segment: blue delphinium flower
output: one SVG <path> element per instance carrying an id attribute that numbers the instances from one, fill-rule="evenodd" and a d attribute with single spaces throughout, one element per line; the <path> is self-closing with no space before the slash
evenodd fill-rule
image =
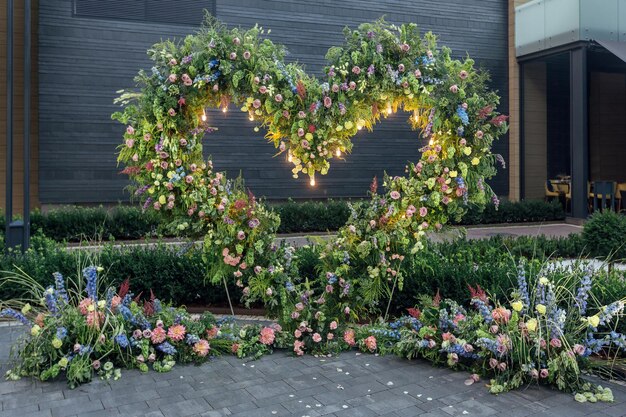
<path id="1" fill-rule="evenodd" d="M 83 270 L 83 275 L 86 280 L 86 290 L 88 298 L 90 298 L 95 302 L 97 302 L 97 270 L 95 266 L 89 266 Z"/>
<path id="2" fill-rule="evenodd" d="M 119 346 L 123 348 L 127 348 L 129 344 L 129 341 L 126 335 L 127 334 L 121 333 L 117 335 L 114 337 L 115 341 Z"/>
<path id="3" fill-rule="evenodd" d="M 518 290 L 520 299 L 523 304 L 522 314 L 524 314 L 530 304 L 530 299 L 528 291 L 528 287 L 525 272 L 524 263 L 520 262 L 518 266 Z"/>
<path id="4" fill-rule="evenodd" d="M 164 342 L 156 346 L 156 349 L 168 355 L 173 355 L 177 353 L 177 352 L 174 346 L 167 342 Z"/>
<path id="5" fill-rule="evenodd" d="M 49 311 L 53 316 L 57 316 L 58 310 L 57 301 L 54 289 L 51 285 L 50 287 L 48 287 L 44 293 L 44 297 L 46 305 Z"/>
<path id="6" fill-rule="evenodd" d="M 111 309 L 112 305 L 112 302 L 113 298 L 116 294 L 115 289 L 111 287 L 107 289 L 106 294 L 106 305 L 107 309 Z"/>
<path id="7" fill-rule="evenodd" d="M 69 301 L 66 289 L 65 288 L 65 281 L 63 277 L 59 272 L 55 272 L 53 275 L 55 282 L 57 300 L 62 302 L 63 305 L 67 304 Z"/>
<path id="8" fill-rule="evenodd" d="M 90 354 L 93 350 L 93 348 L 89 345 L 83 345 L 79 350 L 77 353 L 79 355 L 86 355 Z"/>
<path id="9" fill-rule="evenodd" d="M 199 342 L 200 338 L 197 335 L 188 333 L 185 338 L 185 342 L 189 345 L 192 345 L 198 342 Z"/>
<path id="10" fill-rule="evenodd" d="M 473 298 L 470 303 L 475 306 L 479 311 L 483 318 L 486 323 L 490 323 L 494 320 L 493 319 L 491 312 L 491 308 L 488 304 L 481 300 L 477 298 Z"/>
<path id="11" fill-rule="evenodd" d="M 586 313 L 587 306 L 587 302 L 592 285 L 591 270 L 587 269 L 583 274 L 581 278 L 576 297 L 575 302 L 579 309 L 581 315 Z"/>
<path id="12" fill-rule="evenodd" d="M 1 311 L 0 312 L 0 317 L 10 317 L 19 321 L 23 324 L 28 326 L 32 326 L 32 324 L 22 313 L 10 308 L 8 308 Z"/>
<path id="13" fill-rule="evenodd" d="M 624 308 L 624 303 L 621 301 L 617 301 L 610 304 L 603 309 L 599 314 L 600 321 L 599 322 L 599 326 L 605 325 L 610 323 L 615 315 L 619 314 Z"/>
<path id="14" fill-rule="evenodd" d="M 459 105 L 456 112 L 458 117 L 460 118 L 463 125 L 465 125 L 469 124 L 469 119 L 467 111 L 462 105 Z"/>
<path id="15" fill-rule="evenodd" d="M 295 290 L 295 286 L 294 285 L 291 281 L 287 281 L 285 284 L 285 289 L 286 287 L 287 291 L 291 292 Z"/>
<path id="16" fill-rule="evenodd" d="M 67 329 L 64 327 L 58 327 L 56 333 L 56 337 L 61 340 L 65 338 L 67 335 Z"/>
<path id="17" fill-rule="evenodd" d="M 155 299 L 153 302 L 154 309 L 155 313 L 160 313 L 162 310 L 162 304 L 160 300 L 159 299 Z"/>
<path id="18" fill-rule="evenodd" d="M 121 304 L 118 308 L 118 310 L 124 319 L 131 322 L 134 321 L 134 316 L 130 309 L 126 306 Z"/>
<path id="19" fill-rule="evenodd" d="M 333 284 L 337 282 L 337 278 L 336 274 L 335 274 L 331 272 L 327 272 L 326 277 L 327 275 L 328 283 L 332 285 Z"/>

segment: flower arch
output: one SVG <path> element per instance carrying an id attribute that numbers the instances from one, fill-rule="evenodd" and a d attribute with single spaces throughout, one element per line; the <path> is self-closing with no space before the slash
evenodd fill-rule
<path id="1" fill-rule="evenodd" d="M 331 160 L 351 151 L 353 135 L 363 128 L 371 130 L 380 119 L 400 109 L 412 112 L 409 122 L 428 142 L 418 163 L 408 165 L 406 177 L 384 178 L 385 193 L 379 196 L 373 188 L 371 204 L 354 207 L 350 221 L 321 255 L 326 271 L 321 276 L 322 288 L 330 290 L 318 305 L 333 306 L 334 311 L 348 311 L 349 316 L 356 314 L 353 302 L 365 309 L 376 306 L 381 298 L 403 284 L 399 266 L 406 255 L 419 251 L 424 233 L 463 215 L 468 204 L 483 204 L 495 197 L 484 180 L 494 175 L 496 160 L 502 158 L 490 152 L 492 142 L 506 131 L 506 117 L 495 112 L 499 97 L 485 86 L 489 75 L 474 69 L 474 62 L 468 58 L 462 61 L 451 59 L 449 48 L 437 48 L 435 36 L 429 33 L 421 37 L 415 24 L 396 26 L 381 20 L 363 24 L 356 30 L 345 29 L 345 45 L 328 50 L 324 80 L 308 75 L 298 63 L 284 63 L 285 49 L 266 38 L 263 28 L 229 29 L 210 16 L 201 30 L 178 43 L 167 41 L 155 45 L 148 52 L 154 63 L 151 71 L 138 74 L 139 92 L 124 92 L 118 100 L 126 108 L 112 117 L 127 125 L 118 158 L 133 181 L 133 193 L 141 199 L 145 209 L 159 210 L 172 228 L 205 235 L 205 254 L 213 267 L 208 276 L 217 281 L 234 274 L 251 299 L 262 299 L 269 307 L 280 306 L 278 314 L 288 318 L 291 300 L 314 295 L 309 282 L 294 283 L 289 274 L 290 250 L 269 251 L 280 220 L 237 182 L 214 171 L 211 161 L 203 161 L 201 138 L 215 129 L 208 124 L 204 108 L 217 107 L 226 111 L 229 103 L 236 103 L 259 126 L 267 129 L 266 138 L 293 163 L 293 176 L 308 175 L 313 186 L 316 173 L 326 174 Z M 302 291 L 294 291 L 294 285 L 302 284 Z M 336 300 L 327 303 L 331 293 Z M 357 299 L 346 296 L 351 291 Z M 368 279 L 356 282 L 358 276 Z"/>

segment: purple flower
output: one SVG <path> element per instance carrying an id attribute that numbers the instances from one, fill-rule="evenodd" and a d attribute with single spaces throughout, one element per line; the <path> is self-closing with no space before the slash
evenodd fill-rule
<path id="1" fill-rule="evenodd" d="M 375 68 L 374 64 L 370 64 L 367 69 L 367 74 L 368 76 L 372 76 L 375 72 Z"/>
<path id="2" fill-rule="evenodd" d="M 190 55 L 183 57 L 181 61 L 182 63 L 183 64 L 187 64 L 191 63 L 193 57 L 191 56 L 193 55 Z"/>
<path id="3" fill-rule="evenodd" d="M 376 52 L 379 53 L 379 54 L 383 52 L 383 48 L 381 44 L 377 44 L 376 48 Z"/>

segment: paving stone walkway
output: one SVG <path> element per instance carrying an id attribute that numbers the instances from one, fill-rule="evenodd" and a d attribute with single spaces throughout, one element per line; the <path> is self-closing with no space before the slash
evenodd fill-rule
<path id="1" fill-rule="evenodd" d="M 545 388 L 533 387 L 495 396 L 490 394 L 481 382 L 468 387 L 463 383 L 468 374 L 434 367 L 422 360 L 409 361 L 393 357 L 381 357 L 353 352 L 344 353 L 337 357 L 317 358 L 310 356 L 295 358 L 284 352 L 278 352 L 253 362 L 245 362 L 232 357 L 222 357 L 201 366 L 176 366 L 170 373 L 123 371 L 121 380 L 108 382 L 97 380 L 71 391 L 63 381 L 41 383 L 31 379 L 0 382 L 0 417 L 64 417 L 140 416 L 151 417 L 199 416 L 267 417 L 278 416 L 341 416 L 432 417 L 504 415 L 508 417 L 539 416 L 614 416 L 626 416 L 626 387 L 611 384 L 615 398 L 615 403 L 581 404 L 574 401 L 572 396 Z M 0 371 L 5 372 L 9 345 L 22 330 L 20 326 L 0 327 Z"/>

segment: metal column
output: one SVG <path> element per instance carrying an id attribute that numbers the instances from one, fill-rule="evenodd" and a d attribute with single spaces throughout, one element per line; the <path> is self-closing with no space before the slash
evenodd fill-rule
<path id="1" fill-rule="evenodd" d="M 587 48 L 584 46 L 570 51 L 570 135 L 572 179 L 572 197 L 571 208 L 573 217 L 583 219 L 588 217 L 588 190 L 587 186 L 589 175 L 588 116 L 588 90 L 587 67 Z"/>

